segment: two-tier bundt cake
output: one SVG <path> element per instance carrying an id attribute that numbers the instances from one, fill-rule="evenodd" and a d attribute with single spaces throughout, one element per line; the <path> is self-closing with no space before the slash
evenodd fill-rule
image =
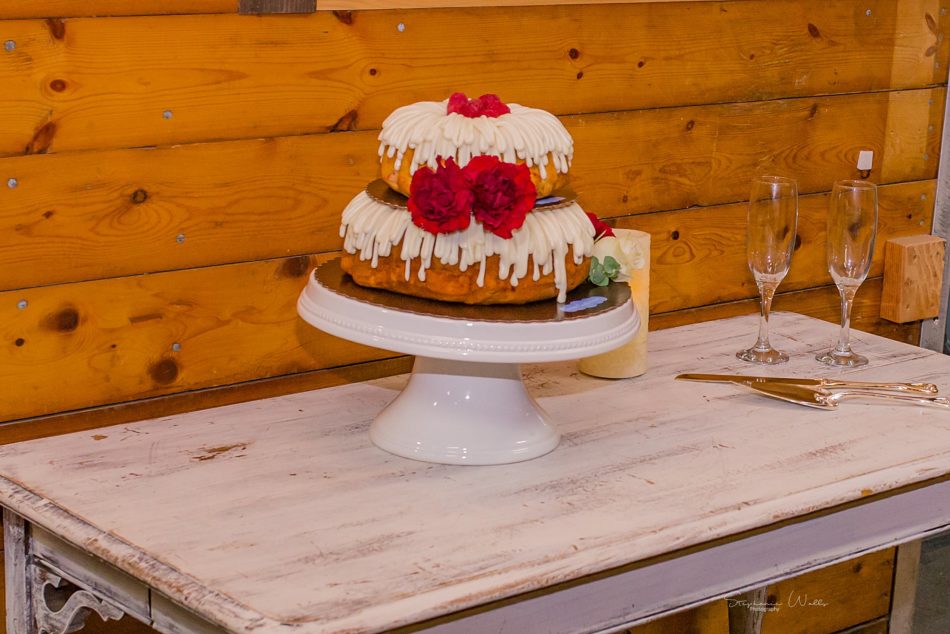
<path id="1" fill-rule="evenodd" d="M 573 140 L 558 119 L 550 113 L 514 104 L 504 104 L 493 94 L 470 100 L 458 92 L 444 102 L 422 102 L 398 108 L 383 122 L 380 139 L 381 178 L 355 197 L 343 211 L 341 232 L 345 244 L 341 265 L 357 284 L 438 300 L 474 304 L 518 304 L 554 297 L 560 302 L 587 277 L 595 234 L 594 226 L 567 188 L 567 176 L 573 153 Z"/>

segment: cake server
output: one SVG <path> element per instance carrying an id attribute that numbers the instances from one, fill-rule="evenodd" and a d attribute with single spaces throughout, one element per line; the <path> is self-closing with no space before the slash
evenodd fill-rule
<path id="1" fill-rule="evenodd" d="M 677 380 L 684 380 L 714 382 L 729 382 L 761 385 L 782 384 L 804 386 L 819 388 L 845 389 L 849 388 L 891 390 L 927 394 L 938 394 L 937 385 L 930 383 L 878 382 L 850 381 L 846 380 L 823 378 L 781 377 L 691 373 L 676 375 Z"/>
<path id="2" fill-rule="evenodd" d="M 847 398 L 881 398 L 891 400 L 938 406 L 945 408 L 950 408 L 950 400 L 946 397 L 915 393 L 878 392 L 864 389 L 857 389 L 831 392 L 792 383 L 770 383 L 736 382 L 736 384 L 763 395 L 797 404 L 823 409 L 835 409 L 841 400 Z"/>

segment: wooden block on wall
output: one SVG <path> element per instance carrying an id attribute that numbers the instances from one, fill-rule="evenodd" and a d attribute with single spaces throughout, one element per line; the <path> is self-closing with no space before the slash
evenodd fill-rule
<path id="1" fill-rule="evenodd" d="M 890 321 L 901 323 L 936 317 L 939 313 L 945 246 L 945 241 L 938 236 L 926 235 L 917 235 L 891 239 L 886 242 L 884 252 L 884 277 L 881 301 L 881 317 Z"/>

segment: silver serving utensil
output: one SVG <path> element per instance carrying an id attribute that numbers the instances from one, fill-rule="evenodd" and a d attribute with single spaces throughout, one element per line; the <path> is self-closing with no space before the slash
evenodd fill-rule
<path id="1" fill-rule="evenodd" d="M 899 393 L 893 392 L 882 392 L 863 389 L 855 389 L 832 392 L 801 385 L 776 383 L 735 382 L 735 384 L 745 387 L 760 394 L 798 404 L 821 409 L 835 409 L 840 401 L 846 398 L 878 398 L 950 408 L 950 398 L 932 395 Z"/>
<path id="2" fill-rule="evenodd" d="M 930 383 L 876 382 L 854 381 L 824 378 L 780 377 L 692 373 L 677 375 L 675 379 L 684 380 L 715 382 L 734 382 L 764 384 L 787 384 L 805 386 L 816 388 L 828 388 L 835 389 L 842 388 L 892 390 L 902 392 L 910 392 L 926 394 L 938 394 L 937 385 Z"/>

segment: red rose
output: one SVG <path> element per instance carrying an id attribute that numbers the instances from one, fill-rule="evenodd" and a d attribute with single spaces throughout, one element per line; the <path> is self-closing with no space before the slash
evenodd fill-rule
<path id="1" fill-rule="evenodd" d="M 440 163 L 435 171 L 425 166 L 420 166 L 413 175 L 410 187 L 410 196 L 407 204 L 415 225 L 433 234 L 448 233 L 466 228 L 470 225 L 473 195 L 465 175 L 451 157 L 445 161 Z"/>
<path id="2" fill-rule="evenodd" d="M 585 212 L 592 224 L 595 230 L 595 240 L 605 236 L 609 236 L 613 237 L 614 233 L 609 225 L 602 221 L 594 214 L 590 212 Z"/>
<path id="3" fill-rule="evenodd" d="M 525 220 L 527 213 L 533 209 L 536 197 L 536 189 L 531 180 L 529 168 L 523 164 L 503 163 L 495 156 L 476 156 L 462 169 L 471 184 L 474 200 L 472 208 L 474 216 L 487 230 L 500 237 L 507 239 L 512 237 L 512 231 L 521 227 Z"/>
<path id="4" fill-rule="evenodd" d="M 479 97 L 482 109 L 482 115 L 490 118 L 494 118 L 506 114 L 510 113 L 510 108 L 504 103 L 500 99 L 496 94 L 486 94 Z"/>
<path id="5" fill-rule="evenodd" d="M 477 99 L 468 99 L 465 94 L 456 92 L 452 94 L 448 101 L 447 110 L 447 114 L 456 113 L 469 118 L 476 118 L 483 116 L 494 118 L 504 114 L 510 113 L 510 108 L 500 100 L 498 96 L 493 94 L 489 94 L 483 95 Z"/>

